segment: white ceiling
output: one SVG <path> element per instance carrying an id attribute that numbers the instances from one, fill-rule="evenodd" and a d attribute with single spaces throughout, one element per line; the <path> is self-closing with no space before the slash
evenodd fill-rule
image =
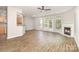
<path id="1" fill-rule="evenodd" d="M 42 12 L 41 14 L 40 10 L 36 9 L 41 6 L 16 6 L 19 8 L 23 10 L 23 12 L 24 16 L 35 17 L 43 15 L 42 14 Z M 71 9 L 72 8 L 74 7 L 72 6 L 45 6 L 45 8 L 48 8 L 52 10 L 45 13 L 43 13 L 43 14 L 48 15 L 58 13 L 64 12 Z"/>

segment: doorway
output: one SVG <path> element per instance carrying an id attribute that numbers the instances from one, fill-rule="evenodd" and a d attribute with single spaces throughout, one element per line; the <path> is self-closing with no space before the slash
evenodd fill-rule
<path id="1" fill-rule="evenodd" d="M 0 6 L 0 40 L 6 40 L 7 38 L 7 7 L 3 6 Z"/>

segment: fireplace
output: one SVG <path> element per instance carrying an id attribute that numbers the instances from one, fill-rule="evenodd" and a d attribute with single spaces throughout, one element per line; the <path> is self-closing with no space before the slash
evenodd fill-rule
<path id="1" fill-rule="evenodd" d="M 71 28 L 69 27 L 64 27 L 64 34 L 69 35 L 71 35 Z"/>

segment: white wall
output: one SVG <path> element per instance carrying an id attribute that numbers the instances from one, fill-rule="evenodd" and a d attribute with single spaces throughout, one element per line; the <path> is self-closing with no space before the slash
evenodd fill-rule
<path id="1" fill-rule="evenodd" d="M 23 34 L 23 26 L 17 26 L 16 18 L 17 14 L 17 8 L 13 7 L 8 7 L 7 10 L 7 39 L 8 39 L 16 37 L 24 35 Z"/>
<path id="2" fill-rule="evenodd" d="M 34 18 L 34 26 L 35 30 L 42 30 L 42 28 L 40 26 L 40 22 L 41 18 Z"/>
<path id="3" fill-rule="evenodd" d="M 75 12 L 76 17 L 75 20 L 75 40 L 77 44 L 77 45 L 79 49 L 79 7 L 76 7 Z"/>
<path id="4" fill-rule="evenodd" d="M 72 9 L 60 14 L 57 15 L 62 17 L 62 28 L 60 30 L 54 29 L 61 33 L 64 34 L 64 27 L 71 27 L 71 36 L 74 37 L 74 26 L 75 14 L 75 8 Z"/>
<path id="5" fill-rule="evenodd" d="M 68 26 L 72 27 L 72 34 L 70 35 L 74 36 L 74 20 L 75 16 L 74 18 L 75 13 L 75 9 L 74 8 L 72 9 L 62 13 L 56 14 L 51 15 L 53 24 L 52 23 L 53 28 L 50 30 L 53 32 L 58 32 L 62 34 L 64 34 L 64 31 L 63 30 L 64 26 Z M 56 16 L 61 16 L 62 20 L 62 28 L 60 29 L 56 29 L 55 24 L 55 20 Z M 41 29 L 39 25 L 40 25 L 39 22 L 40 18 L 43 18 L 41 17 L 39 18 L 35 18 L 35 29 L 38 30 L 40 29 L 43 30 L 45 29 Z M 47 31 L 49 31 L 48 29 Z"/>
<path id="6" fill-rule="evenodd" d="M 24 24 L 25 30 L 33 30 L 34 28 L 34 21 L 32 17 L 29 17 L 25 16 L 24 19 Z"/>

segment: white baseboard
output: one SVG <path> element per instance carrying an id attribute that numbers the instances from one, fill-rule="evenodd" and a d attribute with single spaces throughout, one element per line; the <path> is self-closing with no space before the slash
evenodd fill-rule
<path id="1" fill-rule="evenodd" d="M 25 34 L 19 34 L 21 35 L 18 35 L 14 36 L 16 35 L 8 36 L 7 39 L 10 39 L 22 36 Z"/>

